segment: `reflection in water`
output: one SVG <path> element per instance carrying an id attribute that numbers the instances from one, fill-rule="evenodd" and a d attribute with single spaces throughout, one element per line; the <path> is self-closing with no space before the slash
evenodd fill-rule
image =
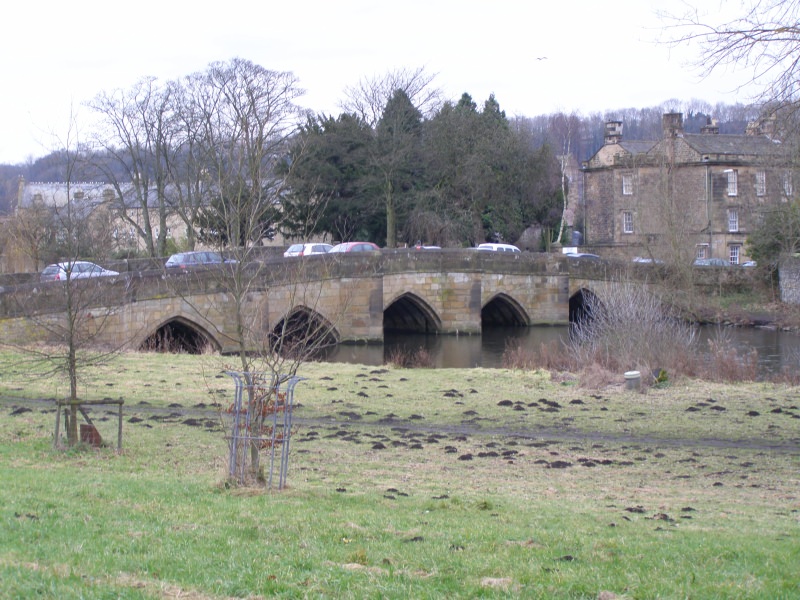
<path id="1" fill-rule="evenodd" d="M 566 326 L 525 327 L 497 327 L 485 328 L 483 335 L 466 336 L 393 333 L 387 334 L 384 344 L 339 345 L 332 349 L 325 359 L 329 361 L 371 365 L 383 365 L 392 352 L 399 348 L 412 353 L 421 347 L 427 350 L 436 368 L 471 368 L 475 367 L 494 368 L 502 367 L 502 357 L 508 343 L 519 342 L 532 351 L 539 349 L 540 345 L 563 344 L 569 330 Z M 775 373 L 784 368 L 800 368 L 800 334 L 757 328 L 719 328 L 711 326 L 699 327 L 698 347 L 702 353 L 707 350 L 709 340 L 717 339 L 720 335 L 730 340 L 740 353 L 752 348 L 757 350 L 763 373 Z"/>

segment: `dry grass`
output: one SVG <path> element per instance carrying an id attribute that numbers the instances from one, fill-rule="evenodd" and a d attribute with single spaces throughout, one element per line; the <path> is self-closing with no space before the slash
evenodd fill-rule
<path id="1" fill-rule="evenodd" d="M 389 354 L 386 360 L 386 364 L 396 367 L 405 368 L 432 368 L 434 365 L 434 361 L 429 351 L 422 347 L 411 350 L 404 348 L 394 348 Z"/>
<path id="2" fill-rule="evenodd" d="M 566 371 L 574 369 L 576 365 L 565 346 L 553 344 L 540 344 L 538 350 L 532 351 L 526 348 L 520 341 L 515 340 L 506 343 L 502 359 L 502 363 L 505 368 L 530 370 L 543 369 L 557 371 Z"/>
<path id="3" fill-rule="evenodd" d="M 625 391 L 621 374 L 590 368 L 580 375 L 523 369 L 413 369 L 320 363 L 302 365 L 287 489 L 280 494 L 225 486 L 227 446 L 210 401 L 220 405 L 231 400 L 234 386 L 219 357 L 131 354 L 97 368 L 85 390 L 95 397 L 110 393 L 126 398 L 124 452 L 80 449 L 65 454 L 50 451 L 53 403 L 0 400 L 5 416 L 0 422 L 7 528 L 24 534 L 7 536 L 2 543 L 7 560 L 0 588 L 9 597 L 26 597 L 46 588 L 66 598 L 76 587 L 84 597 L 120 597 L 145 573 L 166 595 L 196 593 L 198 597 L 277 597 L 480 597 L 499 581 L 498 597 L 597 598 L 600 590 L 613 590 L 621 597 L 732 597 L 730 585 L 751 585 L 736 597 L 778 597 L 781 589 L 796 589 L 796 546 L 785 532 L 797 527 L 800 394 L 795 387 L 770 383 L 718 383 L 678 377 L 639 393 Z M 3 368 L 0 395 L 21 387 L 32 397 L 43 397 L 53 383 Z M 21 566 L 36 561 L 46 566 L 63 565 L 74 575 L 42 577 Z M 99 411 L 94 418 L 103 435 L 115 422 Z M 99 581 L 113 581 L 110 589 L 91 588 Z M 231 560 L 219 562 L 220 547 Z M 22 537 L 36 534 L 37 545 Z"/>

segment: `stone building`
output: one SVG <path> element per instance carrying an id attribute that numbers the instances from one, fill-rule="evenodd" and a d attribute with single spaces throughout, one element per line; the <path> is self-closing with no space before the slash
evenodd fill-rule
<path id="1" fill-rule="evenodd" d="M 69 221 L 77 224 L 82 236 L 90 239 L 95 254 L 80 258 L 105 259 L 118 256 L 144 256 L 148 251 L 140 230 L 144 230 L 147 215 L 154 239 L 159 235 L 159 204 L 155 189 L 142 190 L 132 183 L 122 183 L 119 187 L 103 182 L 76 181 L 69 184 L 61 182 L 27 182 L 20 177 L 17 197 L 12 214 L 7 218 L 8 223 L 25 218 L 35 218 L 44 223 L 32 223 L 33 226 L 43 225 L 50 229 L 50 235 L 64 235 L 64 222 Z M 46 263 L 68 257 L 39 255 L 37 246 L 42 244 L 33 238 L 4 244 L 0 251 L 0 272 L 8 273 L 37 271 Z M 177 248 L 186 249 L 188 225 L 176 207 L 180 204 L 181 192 L 171 186 L 163 192 L 167 196 L 166 211 L 166 239 Z M 261 246 L 286 246 L 287 240 L 281 233 L 271 239 L 263 239 Z M 197 241 L 195 249 L 209 249 Z M 146 199 L 140 199 L 139 194 L 146 194 Z"/>
<path id="2" fill-rule="evenodd" d="M 83 181 L 67 183 L 59 182 L 27 182 L 21 177 L 12 219 L 20 217 L 21 211 L 40 211 L 39 219 L 48 219 L 53 235 L 65 235 L 64 224 L 69 221 L 78 225 L 82 235 L 91 237 L 96 250 L 102 253 L 102 258 L 121 253 L 139 254 L 145 251 L 145 244 L 137 229 L 144 227 L 146 209 L 153 230 L 153 236 L 158 237 L 159 210 L 154 190 L 147 192 L 146 208 L 136 198 L 133 184 L 124 184 L 121 188 L 123 200 L 113 185 L 102 182 Z M 178 240 L 186 236 L 186 222 L 173 210 L 168 210 L 166 238 Z M 29 255 L 32 253 L 18 248 L 16 254 Z M 37 270 L 41 265 L 24 265 L 29 269 Z M 121 217 L 123 210 L 128 219 Z"/>
<path id="3" fill-rule="evenodd" d="M 661 139 L 654 141 L 625 141 L 622 135 L 623 123 L 615 121 L 606 124 L 605 143 L 583 166 L 584 189 L 583 218 L 585 225 L 585 244 L 607 255 L 628 258 L 639 256 L 669 261 L 679 260 L 688 263 L 695 258 L 721 258 L 738 265 L 748 260 L 745 244 L 748 234 L 756 228 L 765 212 L 792 197 L 792 173 L 782 156 L 780 144 L 767 135 L 770 131 L 764 126 L 751 126 L 745 135 L 720 134 L 717 125 L 711 122 L 698 134 L 684 133 L 682 113 L 663 114 Z"/>

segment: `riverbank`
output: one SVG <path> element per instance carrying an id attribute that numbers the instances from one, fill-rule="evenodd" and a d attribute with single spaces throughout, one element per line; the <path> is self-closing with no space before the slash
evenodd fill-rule
<path id="1" fill-rule="evenodd" d="M 701 324 L 716 324 L 743 327 L 765 327 L 785 331 L 800 331 L 800 307 L 779 302 L 760 304 L 751 304 L 743 306 L 732 304 L 725 307 L 717 305 L 707 305 L 696 308 L 694 312 L 696 320 Z"/>

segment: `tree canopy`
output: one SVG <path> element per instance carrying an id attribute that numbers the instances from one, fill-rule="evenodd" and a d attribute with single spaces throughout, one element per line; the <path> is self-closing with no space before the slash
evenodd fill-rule
<path id="1" fill-rule="evenodd" d="M 467 93 L 455 104 L 446 102 L 427 119 L 401 88 L 391 94 L 374 129 L 356 114 L 311 118 L 292 144 L 288 184 L 289 193 L 284 202 L 291 216 L 284 224 L 308 235 L 309 213 L 319 212 L 314 231 L 344 240 L 366 235 L 368 240 L 390 247 L 418 242 L 442 245 L 472 245 L 484 241 L 516 240 L 524 229 L 532 224 L 552 226 L 552 205 L 560 200 L 558 185 L 558 165 L 550 148 L 535 146 L 530 138 L 512 127 L 493 95 L 480 111 Z"/>

